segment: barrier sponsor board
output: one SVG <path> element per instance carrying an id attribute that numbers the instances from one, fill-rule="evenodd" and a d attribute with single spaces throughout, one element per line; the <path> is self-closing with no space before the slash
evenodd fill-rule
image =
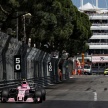
<path id="1" fill-rule="evenodd" d="M 108 62 L 108 56 L 92 56 L 92 62 Z"/>

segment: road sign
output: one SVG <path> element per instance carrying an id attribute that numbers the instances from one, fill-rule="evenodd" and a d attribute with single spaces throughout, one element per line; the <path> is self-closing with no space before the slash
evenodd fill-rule
<path id="1" fill-rule="evenodd" d="M 21 55 L 15 55 L 14 58 L 14 72 L 21 72 Z"/>

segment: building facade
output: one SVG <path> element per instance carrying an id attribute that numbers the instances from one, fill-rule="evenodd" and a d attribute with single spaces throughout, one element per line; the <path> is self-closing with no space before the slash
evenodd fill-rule
<path id="1" fill-rule="evenodd" d="M 81 7 L 79 7 L 79 11 L 82 12 L 86 13 L 89 17 L 89 21 L 90 20 L 92 24 L 91 28 L 92 32 L 93 33 L 91 37 L 88 41 L 89 48 L 88 53 L 88 55 L 91 55 L 92 68 L 92 72 L 103 72 L 107 67 L 108 69 L 108 9 L 106 8 L 99 8 L 98 5 L 98 0 L 96 0 L 96 5 L 90 4 L 92 3 L 88 3 L 84 5 L 83 4 L 83 0 L 81 0 Z"/>
<path id="2" fill-rule="evenodd" d="M 88 53 L 89 55 L 94 54 L 108 54 L 108 9 L 102 8 L 98 8 L 98 0 L 96 0 L 96 6 L 92 5 L 93 4 L 88 3 L 84 5 L 83 5 L 83 0 L 80 1 L 82 1 L 81 5 L 82 3 L 82 5 L 83 6 L 79 7 L 79 11 L 86 13 L 89 17 L 90 20 L 92 24 L 91 29 L 93 34 L 89 40 L 88 41 L 89 49 Z"/>

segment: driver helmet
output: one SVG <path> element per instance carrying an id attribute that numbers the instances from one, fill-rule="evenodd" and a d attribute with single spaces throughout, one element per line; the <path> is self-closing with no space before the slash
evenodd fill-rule
<path id="1" fill-rule="evenodd" d="M 27 88 L 27 82 L 25 81 L 23 81 L 21 85 L 22 88 Z"/>

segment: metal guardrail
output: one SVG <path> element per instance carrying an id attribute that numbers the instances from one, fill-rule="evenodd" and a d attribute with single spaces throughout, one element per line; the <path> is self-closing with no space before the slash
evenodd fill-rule
<path id="1" fill-rule="evenodd" d="M 52 79 L 55 79 L 57 76 L 56 75 L 54 76 L 50 77 L 52 76 L 44 77 L 37 78 L 33 79 L 35 78 L 27 79 L 27 80 L 30 84 L 30 82 L 34 82 L 37 86 L 43 86 L 43 87 L 47 86 L 51 84 L 57 83 L 60 81 L 58 81 L 53 80 L 52 82 Z M 0 92 L 3 88 L 4 89 L 8 88 L 6 89 L 13 87 L 17 87 L 20 83 L 22 80 L 18 79 L 20 80 L 15 80 L 5 81 L 5 80 L 0 82 Z"/>

